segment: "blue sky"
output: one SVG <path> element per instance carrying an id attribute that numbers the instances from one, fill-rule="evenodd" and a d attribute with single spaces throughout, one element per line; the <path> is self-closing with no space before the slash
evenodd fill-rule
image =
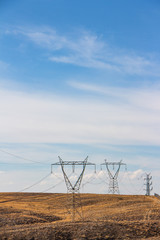
<path id="1" fill-rule="evenodd" d="M 105 158 L 112 161 L 122 160 L 127 163 L 130 176 L 132 180 L 140 177 L 146 172 L 152 172 L 155 182 L 159 181 L 160 131 L 159 125 L 160 121 L 160 56 L 160 34 L 159 30 L 160 16 L 160 2 L 155 0 L 151 1 L 145 0 L 138 1 L 124 0 L 81 1 L 49 0 L 33 0 L 21 1 L 1 0 L 0 5 L 0 131 L 0 149 L 23 157 L 19 159 L 4 152 L 0 151 L 2 182 L 0 186 L 3 191 L 17 190 L 39 178 L 48 171 L 50 171 L 50 164 L 57 161 L 58 154 L 65 160 L 83 160 L 88 154 L 90 161 L 99 164 L 103 162 Z M 22 158 L 26 158 L 45 163 L 45 167 L 39 164 L 33 165 Z M 159 192 L 159 187 L 155 185 L 155 191 Z M 56 191 L 64 191 L 62 187 Z M 128 182 L 124 176 L 124 182 Z M 87 191 L 91 191 L 88 186 Z M 143 186 L 143 178 L 141 182 Z"/>

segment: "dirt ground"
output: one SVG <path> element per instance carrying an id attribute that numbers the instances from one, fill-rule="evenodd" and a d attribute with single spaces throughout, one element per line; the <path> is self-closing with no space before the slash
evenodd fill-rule
<path id="1" fill-rule="evenodd" d="M 106 239 L 110 240 L 117 239 L 141 239 L 156 240 L 160 239 L 160 200 L 153 196 L 137 196 L 98 194 L 82 194 L 73 196 L 69 194 L 25 193 L 0 193 L 0 239 L 7 240 L 41 240 L 45 239 L 68 240 L 72 239 L 76 240 L 101 239 Z"/>

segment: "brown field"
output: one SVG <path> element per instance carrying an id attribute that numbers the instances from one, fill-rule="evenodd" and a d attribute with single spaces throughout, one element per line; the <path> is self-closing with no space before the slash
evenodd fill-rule
<path id="1" fill-rule="evenodd" d="M 69 208 L 72 207 L 72 196 L 68 194 L 26 193 L 0 193 L 0 239 L 12 239 L 16 240 L 21 239 L 31 240 L 50 239 L 55 239 L 59 240 L 66 239 L 75 239 L 79 240 L 83 239 L 124 239 L 160 239 L 160 200 L 153 196 L 135 196 L 119 195 L 85 194 L 80 194 L 81 198 L 77 197 L 77 202 L 81 202 L 82 209 L 78 204 L 76 208 L 79 213 L 83 212 L 83 221 L 79 216 L 77 212 L 75 216 L 76 221 L 72 223 L 72 210 Z"/>

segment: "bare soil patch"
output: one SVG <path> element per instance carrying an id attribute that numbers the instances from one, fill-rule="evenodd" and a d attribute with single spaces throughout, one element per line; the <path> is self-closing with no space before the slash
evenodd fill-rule
<path id="1" fill-rule="evenodd" d="M 76 213 L 76 220 L 73 224 L 71 212 L 66 207 L 71 199 L 71 195 L 65 194 L 49 194 L 27 193 L 0 193 L 0 240 L 23 240 L 38 240 L 42 239 L 46 240 L 50 239 L 57 240 L 64 240 L 75 239 L 73 240 L 106 239 L 110 240 L 117 239 L 142 239 L 155 240 L 160 239 L 160 200 L 152 196 L 136 196 L 88 194 L 81 194 L 81 200 L 84 222 Z M 80 212 L 81 208 L 76 208 Z"/>

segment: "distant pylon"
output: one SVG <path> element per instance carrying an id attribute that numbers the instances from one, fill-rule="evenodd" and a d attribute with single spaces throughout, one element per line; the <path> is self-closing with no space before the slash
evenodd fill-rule
<path id="1" fill-rule="evenodd" d="M 151 180 L 152 178 L 153 177 L 149 175 L 151 175 L 151 173 L 147 174 L 146 172 L 146 177 L 144 178 L 146 187 L 145 191 L 146 189 L 146 195 L 149 196 L 150 196 L 151 192 L 153 189 Z"/>
<path id="2" fill-rule="evenodd" d="M 106 165 L 106 167 L 109 177 L 109 186 L 108 193 L 114 194 L 118 193 L 117 194 L 121 193 L 119 191 L 118 180 L 118 176 L 121 166 L 123 165 L 127 166 L 126 165 L 125 163 L 122 163 L 122 159 L 120 162 L 107 162 L 107 160 L 105 160 L 105 163 L 100 164 L 102 165 Z M 119 166 L 118 167 L 114 173 L 113 174 L 109 168 L 110 165 L 113 166 L 113 171 L 115 168 L 115 166 Z"/>
<path id="3" fill-rule="evenodd" d="M 96 166 L 94 163 L 86 162 L 88 161 L 88 157 L 83 161 L 63 161 L 59 156 L 59 162 L 52 164 L 51 165 L 51 173 L 52 171 L 52 166 L 55 165 L 60 165 L 64 176 L 65 184 L 66 182 L 67 192 L 70 194 L 72 194 L 72 203 L 70 207 L 70 203 L 68 207 L 72 212 L 72 220 L 74 223 L 75 219 L 76 213 L 83 219 L 82 208 L 81 203 L 80 192 L 80 188 L 82 181 L 82 180 L 86 166 L 87 165 L 94 165 L 96 170 Z M 75 166 L 80 165 L 82 166 L 82 170 L 76 182 L 73 184 L 67 175 L 65 170 L 64 167 L 66 165 L 70 165 L 72 166 L 72 170 L 74 173 L 75 169 Z"/>

